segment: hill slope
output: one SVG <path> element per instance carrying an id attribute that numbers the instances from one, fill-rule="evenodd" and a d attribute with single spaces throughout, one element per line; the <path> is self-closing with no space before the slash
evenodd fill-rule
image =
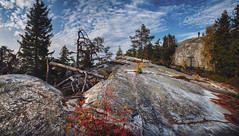
<path id="1" fill-rule="evenodd" d="M 210 135 L 239 135 L 239 126 L 233 124 L 224 118 L 224 114 L 230 114 L 230 112 L 210 100 L 215 99 L 219 99 L 213 94 L 223 94 L 227 91 L 225 89 L 209 81 L 202 82 L 198 82 L 194 80 L 187 81 L 175 78 L 183 74 L 187 79 L 192 79 L 192 77 L 165 67 L 147 63 L 147 67 L 143 68 L 143 74 L 137 74 L 134 72 L 135 68 L 134 62 L 132 62 L 133 58 L 128 59 L 128 62 L 125 58 L 118 61 L 127 63 L 122 66 L 107 80 L 99 83 L 85 93 L 86 101 L 88 103 L 96 103 L 102 99 L 104 94 L 105 88 L 113 88 L 115 97 L 112 98 L 113 101 L 110 109 L 114 110 L 117 106 L 123 108 L 124 105 L 128 105 L 133 112 L 129 117 L 131 123 L 137 126 L 134 131 L 138 132 L 142 135 L 201 135 L 205 134 Z"/>

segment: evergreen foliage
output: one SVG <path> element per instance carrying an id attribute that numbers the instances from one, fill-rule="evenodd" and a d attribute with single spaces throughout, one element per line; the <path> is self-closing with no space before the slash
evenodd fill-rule
<path id="1" fill-rule="evenodd" d="M 175 36 L 168 34 L 168 36 L 164 36 L 163 41 L 163 43 L 161 53 L 161 63 L 167 66 L 168 66 L 172 63 L 173 57 L 173 55 L 177 46 L 177 42 Z"/>
<path id="2" fill-rule="evenodd" d="M 228 15 L 226 9 L 222 14 L 222 16 L 217 20 L 216 20 L 214 25 L 215 29 L 215 34 L 214 32 L 215 38 L 215 43 L 212 49 L 212 63 L 214 64 L 215 68 L 216 71 L 222 74 L 229 75 L 231 71 L 230 70 L 228 66 L 229 66 L 229 62 L 227 61 L 229 58 L 231 41 L 230 26 L 230 18 Z"/>
<path id="3" fill-rule="evenodd" d="M 153 50 L 152 59 L 151 59 L 154 63 L 159 64 L 160 63 L 161 49 L 160 43 L 160 39 L 159 39 L 154 43 Z"/>
<path id="4" fill-rule="evenodd" d="M 111 47 L 107 46 L 104 48 L 104 52 L 105 56 L 101 58 L 103 59 L 100 60 L 101 65 L 102 64 L 106 63 L 110 61 L 112 56 L 113 56 L 113 53 L 110 52 L 110 48 Z"/>
<path id="5" fill-rule="evenodd" d="M 232 44 L 230 50 L 230 61 L 231 65 L 230 66 L 231 70 L 235 76 L 235 77 L 239 75 L 239 5 L 237 5 L 234 10 L 234 16 L 232 20 Z"/>
<path id="6" fill-rule="evenodd" d="M 168 36 L 164 36 L 163 41 L 164 39 L 164 41 L 161 47 L 160 43 L 161 45 L 160 39 L 157 40 L 154 44 L 154 46 L 151 42 L 151 41 L 154 37 L 155 36 L 150 36 L 150 30 L 145 27 L 144 24 L 142 24 L 141 29 L 137 29 L 135 33 L 135 36 L 130 36 L 131 42 L 132 42 L 131 49 L 127 50 L 125 55 L 128 56 L 135 57 L 143 59 L 151 60 L 153 62 L 157 64 L 162 64 L 168 66 L 171 64 L 172 64 L 173 56 L 174 53 L 177 46 L 177 41 L 174 35 L 168 34 Z"/>
<path id="7" fill-rule="evenodd" d="M 79 49 L 80 55 L 80 62 L 81 68 L 87 69 L 92 68 L 92 67 L 95 63 L 93 62 L 98 61 L 97 65 L 98 64 L 102 64 L 108 62 L 111 58 L 113 54 L 108 50 L 110 50 L 110 46 L 104 47 L 103 42 L 104 44 L 104 38 L 102 37 L 97 37 L 93 39 L 92 42 L 87 43 L 82 45 L 81 49 Z"/>
<path id="8" fill-rule="evenodd" d="M 230 77 L 234 76 L 236 77 L 239 73 L 239 20 L 239 5 L 237 5 L 234 10 L 233 15 L 233 17 L 228 16 L 226 9 L 222 14 L 220 18 L 216 20 L 213 26 L 211 26 L 207 27 L 206 32 L 206 36 L 202 37 L 204 49 L 201 53 L 204 57 L 202 60 L 203 63 L 211 63 L 211 66 L 213 66 L 214 72 L 226 77 Z"/>
<path id="9" fill-rule="evenodd" d="M 118 50 L 116 54 L 116 58 L 118 56 L 122 56 L 123 54 L 123 52 L 120 46 L 119 46 Z"/>
<path id="10" fill-rule="evenodd" d="M 19 55 L 21 63 L 21 71 L 24 73 L 39 77 L 40 78 L 44 79 L 46 71 L 46 60 L 48 56 L 50 53 L 48 49 L 51 43 L 50 39 L 54 35 L 51 33 L 52 29 L 51 20 L 48 16 L 49 10 L 42 0 L 36 0 L 35 4 L 30 9 L 30 10 L 29 14 L 27 14 L 28 19 L 24 35 L 20 34 L 22 40 L 18 41 L 21 47 L 21 49 Z"/>
<path id="11" fill-rule="evenodd" d="M 75 59 L 70 57 L 70 55 L 74 52 L 70 52 L 66 46 L 63 46 L 61 50 L 59 55 L 61 56 L 56 60 L 56 61 L 62 64 L 70 66 L 71 65 L 73 64 L 71 63 L 72 61 L 75 62 L 71 59 Z M 64 79 L 66 76 L 66 74 L 67 70 L 62 68 L 58 68 L 58 67 L 54 69 L 57 71 L 57 77 L 62 78 Z"/>
<path id="12" fill-rule="evenodd" d="M 150 30 L 146 28 L 144 24 L 142 24 L 141 29 L 137 29 L 134 36 L 130 36 L 130 38 L 132 43 L 131 47 L 132 45 L 132 55 L 133 57 L 137 57 L 143 59 L 144 54 L 143 52 L 144 46 L 146 46 L 151 43 L 151 41 L 154 37 L 155 36 L 150 36 Z M 137 52 L 136 54 L 136 49 L 138 49 Z"/>
<path id="13" fill-rule="evenodd" d="M 13 50 L 7 48 L 7 46 L 1 46 L 0 49 L 0 74 L 4 73 L 4 69 L 5 71 L 7 67 L 10 59 L 11 59 L 13 51 Z"/>

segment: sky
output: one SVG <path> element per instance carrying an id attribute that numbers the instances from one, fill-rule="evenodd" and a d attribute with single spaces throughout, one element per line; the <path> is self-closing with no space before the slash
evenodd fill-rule
<path id="1" fill-rule="evenodd" d="M 166 35 L 170 34 L 175 35 L 178 42 L 182 41 L 189 38 L 196 37 L 198 32 L 205 32 L 206 27 L 213 24 L 221 15 L 224 10 L 227 10 L 229 15 L 232 15 L 234 9 L 239 2 L 239 0 L 43 0 L 50 10 L 49 16 L 52 20 L 54 38 L 51 39 L 52 43 L 49 51 L 55 50 L 54 56 L 58 56 L 61 48 L 65 45 L 72 51 L 76 51 L 76 45 L 77 33 L 80 29 L 84 29 L 88 34 L 90 39 L 97 37 L 104 37 L 104 46 L 111 46 L 111 52 L 116 53 L 119 47 L 120 46 L 124 52 L 130 48 L 131 42 L 129 36 L 133 36 L 135 34 L 135 30 L 140 28 L 142 24 L 145 24 L 146 28 L 150 29 L 150 33 L 156 37 L 151 41 L 153 42 L 160 38 L 161 39 Z M 26 14 L 35 2 L 35 0 L 0 0 L 0 45 L 6 45 L 11 49 L 18 50 L 20 45 L 18 44 L 17 40 L 21 40 L 20 34 L 24 34 L 24 29 L 28 19 Z"/>

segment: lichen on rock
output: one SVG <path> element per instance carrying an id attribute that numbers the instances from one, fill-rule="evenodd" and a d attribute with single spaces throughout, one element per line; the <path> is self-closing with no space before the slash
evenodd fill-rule
<path id="1" fill-rule="evenodd" d="M 64 118 L 65 114 L 62 107 L 61 103 L 62 95 L 60 91 L 49 85 L 43 81 L 35 77 L 24 75 L 2 75 L 0 78 L 0 135 L 5 136 L 12 135 L 16 136 L 17 135 L 65 135 L 65 122 Z"/>

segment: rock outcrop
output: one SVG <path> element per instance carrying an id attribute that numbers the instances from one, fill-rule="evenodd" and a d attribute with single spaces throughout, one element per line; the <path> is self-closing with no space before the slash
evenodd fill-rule
<path id="1" fill-rule="evenodd" d="M 60 91 L 49 85 L 43 81 L 35 77 L 24 75 L 4 75 L 0 77 L 0 136 L 6 136 L 35 135 L 65 135 L 65 122 L 64 117 L 65 115 L 61 103 L 62 96 Z"/>
<path id="2" fill-rule="evenodd" d="M 147 67 L 143 69 L 142 74 L 135 74 L 135 64 L 132 62 L 124 60 L 118 60 L 127 63 L 121 67 L 105 81 L 99 83 L 85 93 L 86 103 L 96 104 L 103 99 L 105 88 L 113 88 L 114 90 L 112 99 L 111 108 L 113 112 L 116 107 L 121 108 L 126 104 L 133 112 L 128 116 L 131 124 L 136 126 L 133 131 L 147 136 L 156 135 L 201 135 L 239 135 L 239 126 L 233 124 L 224 118 L 224 114 L 230 114 L 230 112 L 211 101 L 212 98 L 218 99 L 214 94 L 220 94 L 226 91 L 223 89 L 214 87 L 208 82 L 197 82 L 190 76 L 165 67 L 147 63 Z M 189 81 L 173 78 L 178 75 L 182 75 L 191 80 Z M 193 40 L 199 40 L 198 38 Z"/>
<path id="3" fill-rule="evenodd" d="M 175 52 L 174 57 L 174 64 L 177 65 L 182 66 L 184 65 L 188 67 L 192 66 L 193 67 L 204 69 L 210 69 L 209 65 L 206 65 L 202 63 L 202 58 L 201 51 L 203 50 L 203 46 L 201 38 L 190 38 L 192 39 L 188 39 L 180 43 Z M 184 63 L 186 64 L 183 64 Z"/>

